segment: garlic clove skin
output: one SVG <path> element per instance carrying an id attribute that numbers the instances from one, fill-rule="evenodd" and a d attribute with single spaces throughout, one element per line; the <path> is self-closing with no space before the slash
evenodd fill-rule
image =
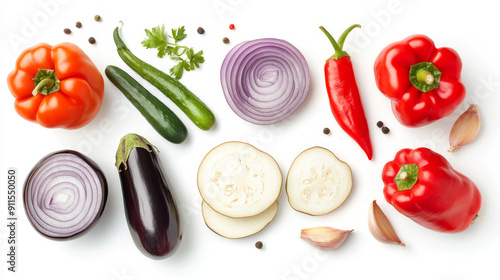
<path id="1" fill-rule="evenodd" d="M 478 105 L 472 103 L 467 110 L 462 114 L 459 117 L 455 122 L 451 130 L 449 139 L 450 145 L 448 152 L 454 152 L 461 147 L 472 142 L 476 138 L 479 133 L 481 126 L 481 121 L 478 109 Z"/>
<path id="2" fill-rule="evenodd" d="M 401 241 L 395 232 L 390 222 L 386 216 L 378 205 L 375 200 L 370 204 L 369 211 L 369 217 L 368 221 L 369 229 L 373 236 L 379 241 L 384 243 L 395 244 L 405 247 L 405 244 L 401 242 Z"/>
<path id="3" fill-rule="evenodd" d="M 301 238 L 307 242 L 311 245 L 317 248 L 324 250 L 332 250 L 338 248 L 344 241 L 349 233 L 350 233 L 354 230 L 341 230 L 330 227 L 313 227 L 315 228 L 301 229 Z"/>

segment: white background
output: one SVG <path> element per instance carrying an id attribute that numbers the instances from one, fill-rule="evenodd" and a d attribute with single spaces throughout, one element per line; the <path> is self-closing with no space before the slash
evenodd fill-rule
<path id="1" fill-rule="evenodd" d="M 444 280 L 479 279 L 499 279 L 498 265 L 500 244 L 500 189 L 498 185 L 498 135 L 500 76 L 498 65 L 500 59 L 498 30 L 500 26 L 499 5 L 497 1 L 411 1 L 407 0 L 339 1 L 202 0 L 196 1 L 98 1 L 41 0 L 37 1 L 1 1 L 0 14 L 1 62 L 0 66 L 1 132 L 1 186 L 6 186 L 7 168 L 12 167 L 18 170 L 17 218 L 17 273 L 7 272 L 6 187 L 0 188 L 0 234 L 2 279 L 105 279 L 109 280 L 152 279 L 321 279 L 435 279 Z M 206 227 L 200 213 L 200 198 L 196 184 L 196 172 L 201 159 L 214 146 L 229 140 L 247 141 L 270 154 L 277 160 L 285 177 L 292 161 L 303 150 L 316 145 L 326 147 L 351 166 L 354 180 L 353 192 L 343 206 L 326 216 L 312 217 L 291 210 L 283 190 L 279 199 L 280 209 L 274 221 L 259 234 L 241 240 L 231 240 L 218 236 Z M 159 136 L 138 112 L 105 77 L 106 91 L 101 112 L 88 126 L 77 130 L 47 129 L 24 120 L 16 114 L 5 80 L 20 52 L 25 48 L 41 42 L 56 44 L 64 41 L 76 43 L 90 56 L 102 73 L 107 65 L 112 64 L 123 68 L 175 111 L 184 121 L 189 131 L 188 141 L 180 145 L 171 144 Z M 374 85 L 373 63 L 378 53 L 388 44 L 416 33 L 425 34 L 434 39 L 436 46 L 454 47 L 464 61 L 462 77 L 468 94 L 461 107 L 449 117 L 422 128 L 407 128 L 400 125 L 391 112 L 390 103 Z M 219 73 L 221 62 L 231 47 L 242 41 L 264 37 L 274 37 L 287 40 L 298 48 L 308 61 L 312 78 L 310 95 L 299 111 L 282 123 L 270 126 L 256 126 L 241 120 L 229 108 L 221 91 Z M 483 197 L 481 216 L 468 230 L 457 234 L 444 234 L 425 229 L 400 214 L 383 199 L 381 169 L 400 148 L 426 146 L 444 155 L 455 168 L 473 180 L 480 189 Z M 109 196 L 105 211 L 98 225 L 82 238 L 66 242 L 48 240 L 37 233 L 30 225 L 22 208 L 22 184 L 33 165 L 46 154 L 66 148 L 78 150 L 96 161 L 104 171 L 109 184 Z M 178 198 L 184 224 L 182 242 L 178 251 L 169 259 L 158 261 L 142 256 L 133 243 L 126 224 L 119 178 L 114 166 L 114 156 L 120 137 L 131 132 L 141 134 L 161 149 L 160 157 Z M 163 24 L 169 29 L 185 25 L 188 36 L 183 43 L 205 52 L 206 61 L 199 70 L 185 74 L 181 81 L 202 99 L 216 113 L 217 125 L 209 132 L 200 131 L 164 96 L 130 70 L 118 57 L 112 39 L 112 31 L 123 20 L 122 38 L 135 54 L 166 72 L 172 65 L 169 59 L 157 59 L 155 50 L 147 50 L 139 44 L 145 36 L 144 29 Z M 354 22 L 363 25 L 347 38 L 345 49 L 351 55 L 374 146 L 374 159 L 370 162 L 359 147 L 339 128 L 330 111 L 324 86 L 323 64 L 334 51 L 318 26 L 323 25 L 336 37 Z M 455 154 L 447 154 L 449 132 L 454 121 L 470 104 L 478 103 L 484 126 L 477 140 Z M 299 238 L 300 229 L 315 226 L 328 226 L 355 230 L 338 250 L 326 253 L 314 249 Z M 367 224 L 368 205 L 375 198 L 408 248 L 379 243 L 370 234 Z M 375 124 L 381 119 L 391 130 L 390 134 L 384 136 Z M 257 250 L 253 244 L 261 239 L 265 249 Z M 195 33 L 198 26 L 206 28 L 205 36 Z M 102 23 L 93 22 L 94 14 L 102 15 Z M 93 35 L 98 42 L 91 46 L 86 40 Z M 67 26 L 74 31 L 69 37 L 62 32 Z M 329 136 L 322 133 L 324 126 L 333 130 Z M 225 35 L 232 41 L 228 46 L 221 42 Z M 83 29 L 74 28 L 75 21 L 83 22 Z M 236 24 L 236 31 L 228 30 L 229 23 Z"/>

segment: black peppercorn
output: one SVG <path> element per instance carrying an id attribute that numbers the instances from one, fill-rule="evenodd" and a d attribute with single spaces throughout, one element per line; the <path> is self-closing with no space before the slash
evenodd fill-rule
<path id="1" fill-rule="evenodd" d="M 65 28 L 64 31 L 65 34 L 71 34 L 71 30 L 69 28 Z"/>
<path id="2" fill-rule="evenodd" d="M 260 241 L 259 241 L 255 243 L 255 247 L 258 249 L 262 249 L 263 247 L 263 243 Z"/>
<path id="3" fill-rule="evenodd" d="M 204 34 L 205 32 L 205 31 L 202 27 L 198 27 L 197 32 L 199 34 Z"/>
<path id="4" fill-rule="evenodd" d="M 385 124 L 381 121 L 378 121 L 377 123 L 377 127 L 382 128 L 384 125 Z"/>
<path id="5" fill-rule="evenodd" d="M 91 44 L 95 44 L 96 43 L 96 39 L 94 37 L 90 37 L 88 40 L 89 43 Z"/>
<path id="6" fill-rule="evenodd" d="M 389 128 L 384 126 L 383 128 L 382 126 L 382 130 L 383 134 L 387 134 L 391 131 L 390 130 Z"/>
<path id="7" fill-rule="evenodd" d="M 229 39 L 226 37 L 224 37 L 222 41 L 223 41 L 224 44 L 228 44 L 229 43 Z"/>
<path id="8" fill-rule="evenodd" d="M 82 27 L 82 23 L 80 22 L 76 22 L 75 26 L 78 28 L 81 28 Z"/>
<path id="9" fill-rule="evenodd" d="M 324 128 L 323 131 L 323 133 L 327 135 L 330 134 L 330 129 L 328 128 Z"/>

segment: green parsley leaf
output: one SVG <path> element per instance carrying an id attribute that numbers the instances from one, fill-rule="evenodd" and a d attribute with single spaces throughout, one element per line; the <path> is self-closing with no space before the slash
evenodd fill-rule
<path id="1" fill-rule="evenodd" d="M 189 60 L 190 60 L 192 59 L 194 55 L 194 51 L 193 48 L 189 48 L 186 52 L 186 55 Z"/>
<path id="2" fill-rule="evenodd" d="M 151 30 L 145 29 L 146 37 L 141 43 L 145 48 L 150 49 L 155 48 L 158 50 L 157 57 L 162 58 L 167 55 L 173 60 L 179 63 L 170 69 L 170 75 L 174 76 L 177 80 L 181 78 L 184 70 L 191 71 L 200 67 L 199 65 L 204 62 L 203 51 L 196 52 L 195 54 L 194 49 L 176 44 L 186 38 L 185 27 L 183 26 L 176 29 L 171 29 L 172 35 L 165 36 L 165 25 L 154 27 Z M 174 43 L 168 41 L 169 37 L 173 39 Z"/>
<path id="3" fill-rule="evenodd" d="M 170 46 L 167 46 L 166 49 L 166 53 L 170 56 L 172 56 L 174 52 L 174 47 Z"/>
<path id="4" fill-rule="evenodd" d="M 184 60 L 180 59 L 182 60 L 175 66 L 170 69 L 170 75 L 174 76 L 176 79 L 180 79 L 181 78 L 183 74 L 183 70 L 187 67 L 189 67 L 188 63 Z"/>
<path id="5" fill-rule="evenodd" d="M 195 68 L 199 68 L 199 64 L 203 64 L 201 63 L 205 62 L 203 55 L 203 51 L 202 50 L 194 54 L 192 60 L 191 58 L 191 62 L 197 67 Z"/>
<path id="6" fill-rule="evenodd" d="M 170 58 L 173 60 L 178 61 L 184 61 L 184 59 L 182 57 L 174 56 Z"/>
<path id="7" fill-rule="evenodd" d="M 182 56 L 183 54 L 183 49 L 180 54 L 179 51 L 181 48 L 181 46 L 180 46 L 176 45 L 178 46 L 173 47 L 172 55 L 173 54 L 177 56 Z"/>
<path id="8" fill-rule="evenodd" d="M 156 27 L 153 27 L 151 31 L 146 29 L 145 31 L 146 33 L 147 38 L 142 41 L 141 44 L 148 49 L 151 48 L 157 48 L 166 44 L 167 44 L 167 41 L 164 35 L 165 26 L 159 27 L 160 26 Z"/>
<path id="9" fill-rule="evenodd" d="M 162 58 L 166 55 L 164 54 L 168 54 L 169 48 L 171 48 L 166 45 L 158 47 L 158 51 L 157 56 L 160 58 Z"/>
<path id="10" fill-rule="evenodd" d="M 153 27 L 151 31 L 146 29 L 145 31 L 146 33 L 147 38 L 142 41 L 141 44 L 148 49 L 153 48 L 157 48 L 158 52 L 157 56 L 160 58 L 164 57 L 168 52 L 168 43 L 164 34 L 165 30 L 165 29 L 164 25 L 156 27 Z"/>
<path id="11" fill-rule="evenodd" d="M 187 35 L 185 33 L 185 27 L 183 26 L 176 29 L 172 29 L 172 37 L 175 41 L 176 44 L 184 39 Z"/>

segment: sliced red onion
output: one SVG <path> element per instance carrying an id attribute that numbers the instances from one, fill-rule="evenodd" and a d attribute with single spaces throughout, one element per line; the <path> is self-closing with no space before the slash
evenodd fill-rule
<path id="1" fill-rule="evenodd" d="M 223 62 L 221 69 L 221 78 L 222 90 L 231 109 L 241 118 L 251 123 L 265 125 L 276 123 L 288 117 L 300 107 L 307 97 L 310 86 L 310 75 L 308 65 L 303 55 L 292 45 L 286 41 L 272 38 L 264 38 L 240 43 L 229 52 Z"/>
<path id="2" fill-rule="evenodd" d="M 92 227 L 102 214 L 107 198 L 107 184 L 104 175 L 97 165 L 87 157 L 75 151 L 65 150 L 48 155 L 36 164 L 26 180 L 24 191 L 24 203 L 28 219 L 37 231 L 50 238 L 61 239 L 76 237 Z"/>

